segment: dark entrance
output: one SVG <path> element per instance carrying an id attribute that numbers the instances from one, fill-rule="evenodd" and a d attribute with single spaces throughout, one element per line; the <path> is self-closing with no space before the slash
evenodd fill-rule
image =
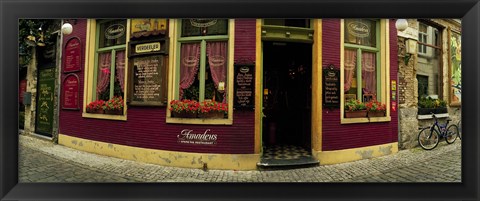
<path id="1" fill-rule="evenodd" d="M 297 159 L 304 156 L 311 159 L 311 104 L 312 54 L 312 44 L 308 43 L 276 42 L 264 41 L 263 46 L 263 112 L 265 116 L 263 120 L 263 134 L 262 139 L 264 148 L 264 152 L 263 156 L 281 160 L 290 159 Z"/>

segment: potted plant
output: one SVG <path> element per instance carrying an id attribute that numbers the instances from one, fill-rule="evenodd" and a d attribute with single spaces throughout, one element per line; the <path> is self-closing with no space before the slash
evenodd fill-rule
<path id="1" fill-rule="evenodd" d="M 436 103 L 435 107 L 436 105 L 435 112 L 437 114 L 448 113 L 448 111 L 446 105 L 447 105 L 446 101 L 442 100 L 438 100 L 437 98 Z"/>
<path id="2" fill-rule="evenodd" d="M 351 99 L 350 100 L 346 102 L 344 108 L 345 114 L 345 118 L 360 118 L 367 117 L 367 111 L 364 103 L 360 102 L 359 100 Z"/>
<path id="3" fill-rule="evenodd" d="M 103 110 L 104 108 L 106 114 L 118 115 L 122 115 L 123 114 L 124 102 L 122 97 L 120 96 L 116 96 L 106 102 L 105 103 L 103 107 Z"/>
<path id="4" fill-rule="evenodd" d="M 196 118 L 200 107 L 200 104 L 196 101 L 194 100 L 184 99 L 182 100 L 172 100 L 170 103 L 170 107 L 169 109 L 171 112 L 172 117 L 183 118 Z"/>
<path id="5" fill-rule="evenodd" d="M 103 100 L 97 100 L 92 102 L 91 102 L 87 105 L 86 110 L 87 113 L 91 113 L 102 114 L 104 113 L 104 109 L 105 101 Z"/>
<path id="6" fill-rule="evenodd" d="M 418 103 L 418 115 L 429 115 L 432 113 L 438 114 L 441 113 L 448 113 L 448 111 L 446 107 L 446 103 L 444 100 L 434 99 L 430 98 L 432 97 L 423 97 L 425 98 L 421 98 Z"/>
<path id="7" fill-rule="evenodd" d="M 202 118 L 224 118 L 225 114 L 227 114 L 228 110 L 228 104 L 226 103 L 221 103 L 214 101 L 204 101 L 200 103 L 199 117 Z"/>
<path id="8" fill-rule="evenodd" d="M 365 104 L 365 106 L 368 112 L 367 115 L 369 117 L 381 117 L 385 116 L 386 110 L 386 106 L 380 102 L 379 102 L 376 100 L 371 100 L 371 101 Z"/>

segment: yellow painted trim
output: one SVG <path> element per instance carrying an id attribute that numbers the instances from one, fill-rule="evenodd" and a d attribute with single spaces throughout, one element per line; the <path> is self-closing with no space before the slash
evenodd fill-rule
<path id="1" fill-rule="evenodd" d="M 261 133 L 262 125 L 263 111 L 261 103 L 261 100 L 263 100 L 263 96 L 262 87 L 263 85 L 261 80 L 263 75 L 262 72 L 262 44 L 261 35 L 262 23 L 262 19 L 256 19 L 256 36 L 255 43 L 256 41 L 255 50 L 255 87 L 255 120 L 254 139 L 255 143 L 254 148 L 254 153 L 256 154 L 260 153 L 262 144 L 261 143 Z"/>
<path id="2" fill-rule="evenodd" d="M 391 143 L 379 145 L 365 147 L 349 149 L 330 151 L 314 152 L 313 155 L 320 161 L 320 165 L 325 165 L 342 163 L 355 161 L 359 160 L 372 158 L 389 155 L 394 154 L 398 152 L 398 142 L 394 142 L 396 143 Z"/>
<path id="3" fill-rule="evenodd" d="M 166 123 L 187 124 L 194 124 L 217 125 L 233 125 L 233 117 L 234 85 L 234 53 L 235 25 L 235 19 L 229 19 L 228 48 L 228 78 L 227 82 L 228 88 L 228 119 L 197 119 L 177 118 L 171 117 L 171 112 L 167 108 L 166 116 Z M 177 55 L 178 42 L 177 32 L 178 26 L 178 20 L 172 18 L 169 22 L 169 34 L 171 42 L 170 43 L 169 53 L 171 59 L 169 59 L 168 82 L 169 83 L 167 107 L 170 108 L 170 101 L 174 99 L 174 95 L 177 91 L 177 87 L 175 86 L 176 70 L 176 60 L 181 55 Z"/>
<path id="4" fill-rule="evenodd" d="M 177 32 L 177 24 L 174 19 L 169 19 L 169 37 L 172 42 L 169 43 L 169 48 L 168 79 L 168 92 L 167 94 L 168 100 L 173 100 L 174 96 L 173 97 L 175 85 L 174 83 L 175 67 L 175 58 L 177 58 L 176 51 Z M 171 111 L 168 109 L 166 111 L 166 116 L 167 118 L 171 116 Z M 167 108 L 171 108 L 170 107 L 170 101 L 167 101 Z"/>
<path id="5" fill-rule="evenodd" d="M 160 150 L 134 147 L 90 140 L 59 134 L 58 141 L 60 145 L 87 152 L 113 157 L 165 166 L 183 167 L 190 168 L 203 168 L 204 164 L 206 164 L 208 169 L 244 170 L 253 170 L 257 169 L 257 164 L 260 160 L 260 154 L 219 154 L 197 153 L 180 152 Z"/>
<path id="6" fill-rule="evenodd" d="M 322 19 L 313 19 L 314 37 L 313 50 L 312 56 L 313 60 L 312 69 L 312 121 L 311 136 L 312 146 L 312 151 L 321 151 L 322 149 L 322 100 L 322 62 Z"/>
<path id="7" fill-rule="evenodd" d="M 381 90 L 382 96 L 381 102 L 385 104 L 387 109 L 385 117 L 362 118 L 344 118 L 344 87 L 343 89 L 344 81 L 344 19 L 341 19 L 340 44 L 340 85 L 341 83 L 340 92 L 341 97 L 340 100 L 340 112 L 341 124 L 365 123 L 382 122 L 387 122 L 391 121 L 390 110 L 390 57 L 389 34 L 389 23 L 388 19 L 381 19 L 380 24 L 380 50 L 381 54 L 380 63 L 381 66 L 385 66 L 385 68 L 381 68 Z"/>
<path id="8" fill-rule="evenodd" d="M 100 114 L 86 113 L 86 107 L 89 102 L 91 102 L 93 95 L 91 94 L 95 93 L 93 90 L 94 75 L 95 69 L 95 51 L 96 29 L 96 19 L 87 19 L 87 27 L 85 49 L 85 61 L 84 89 L 84 93 L 82 113 L 82 117 L 87 118 L 105 119 L 112 120 L 116 120 L 127 121 L 127 111 L 128 107 L 125 101 L 124 103 L 124 110 L 123 115 L 116 115 Z M 124 86 L 129 86 L 128 85 L 128 49 L 129 51 L 128 43 L 130 39 L 130 31 L 126 31 L 125 66 Z M 125 30 L 130 30 L 130 26 L 131 20 L 127 18 L 127 29 Z M 124 97 L 128 97 L 128 92 L 127 87 L 125 87 L 124 93 Z"/>

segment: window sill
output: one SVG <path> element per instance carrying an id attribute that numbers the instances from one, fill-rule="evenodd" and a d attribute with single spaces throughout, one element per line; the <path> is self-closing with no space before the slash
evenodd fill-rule
<path id="1" fill-rule="evenodd" d="M 417 115 L 417 118 L 418 120 L 433 119 L 432 115 L 430 114 L 426 115 Z M 436 114 L 434 115 L 438 118 L 445 118 L 449 117 L 449 114 L 447 113 L 443 113 L 439 114 Z"/>
<path id="2" fill-rule="evenodd" d="M 233 124 L 233 120 L 231 119 L 211 119 L 191 118 L 181 118 L 167 117 L 166 119 L 166 123 L 179 124 L 189 124 L 208 125 L 231 125 Z"/>
<path id="3" fill-rule="evenodd" d="M 103 119 L 110 120 L 126 121 L 127 120 L 127 116 L 125 115 L 115 115 L 103 114 L 85 113 L 86 112 L 82 113 L 82 117 L 85 118 Z"/>
<path id="4" fill-rule="evenodd" d="M 389 122 L 391 121 L 391 117 L 389 116 L 385 117 L 381 117 L 365 118 L 341 118 L 341 124 L 349 124 L 362 123 L 366 123 L 383 122 Z"/>

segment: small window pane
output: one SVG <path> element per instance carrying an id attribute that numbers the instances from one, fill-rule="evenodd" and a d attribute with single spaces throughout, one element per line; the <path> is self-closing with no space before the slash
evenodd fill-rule
<path id="1" fill-rule="evenodd" d="M 362 55 L 362 92 L 364 100 L 369 97 L 373 98 L 377 97 L 377 93 L 376 64 L 376 53 L 367 52 L 363 52 Z"/>
<path id="2" fill-rule="evenodd" d="M 228 33 L 228 20 L 226 19 L 183 19 L 182 22 L 182 32 L 181 37 L 195 36 L 218 35 L 227 35 Z"/>
<path id="3" fill-rule="evenodd" d="M 97 100 L 104 100 L 106 101 L 110 99 L 110 86 L 111 64 L 111 52 L 104 52 L 106 53 L 101 53 L 99 54 L 97 74 L 97 84 L 96 88 L 97 96 Z"/>
<path id="4" fill-rule="evenodd" d="M 102 48 L 111 46 L 122 45 L 126 43 L 126 20 L 111 20 L 113 21 L 101 22 L 100 26 L 99 35 L 99 48 Z"/>
<path id="5" fill-rule="evenodd" d="M 345 19 L 345 24 L 344 22 L 345 30 L 344 39 L 346 44 L 347 43 L 361 45 L 365 46 L 376 47 L 376 21 L 363 19 Z"/>
<path id="6" fill-rule="evenodd" d="M 355 50 L 349 49 L 345 49 L 344 64 L 344 88 L 345 98 L 346 100 L 351 99 L 358 99 L 357 94 L 357 75 L 356 71 L 357 63 L 357 51 Z"/>
<path id="7" fill-rule="evenodd" d="M 200 83 L 199 81 L 200 77 L 199 71 L 200 61 L 200 43 L 187 43 L 181 44 L 180 63 L 180 70 L 179 91 L 179 95 L 180 99 L 199 100 L 199 96 L 200 88 L 199 90 Z"/>

